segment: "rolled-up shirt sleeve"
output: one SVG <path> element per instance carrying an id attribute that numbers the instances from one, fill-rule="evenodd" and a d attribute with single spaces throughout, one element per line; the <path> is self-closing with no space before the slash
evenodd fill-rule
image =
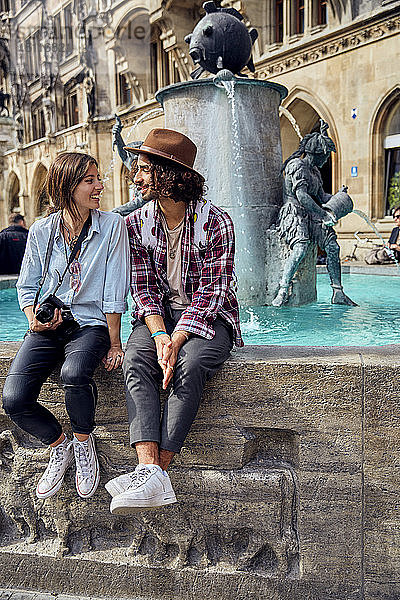
<path id="1" fill-rule="evenodd" d="M 177 330 L 184 330 L 201 336 L 209 340 L 216 334 L 211 326 L 224 304 L 232 281 L 235 245 L 234 230 L 233 224 L 229 216 L 225 212 L 210 229 L 211 233 L 200 277 L 199 286 L 193 295 L 192 302 L 184 311 L 175 328 Z"/>
<path id="2" fill-rule="evenodd" d="M 135 316 L 139 319 L 143 319 L 148 316 L 153 315 L 159 315 L 164 317 L 163 299 L 163 295 L 158 286 L 156 276 L 153 269 L 150 256 L 148 251 L 142 244 L 140 229 L 140 211 L 136 211 L 126 218 L 129 239 L 131 258 L 131 279 L 130 286 L 132 298 L 136 305 Z"/>
<path id="3" fill-rule="evenodd" d="M 16 285 L 18 297 L 19 305 L 22 311 L 26 307 L 34 304 L 34 301 L 41 277 L 43 268 L 36 238 L 36 224 L 34 224 L 29 231 L 27 241 L 25 252 L 22 263 L 19 277 Z"/>
<path id="4" fill-rule="evenodd" d="M 123 218 L 119 217 L 113 225 L 108 245 L 107 262 L 105 272 L 105 277 L 103 294 L 102 309 L 104 313 L 124 313 L 127 309 L 126 299 L 129 288 L 129 278 L 130 264 L 128 236 L 125 224 Z"/>

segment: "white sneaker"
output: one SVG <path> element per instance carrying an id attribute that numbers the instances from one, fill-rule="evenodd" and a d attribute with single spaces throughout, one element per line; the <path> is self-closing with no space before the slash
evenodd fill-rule
<path id="1" fill-rule="evenodd" d="M 156 465 L 151 465 L 139 464 L 135 470 L 136 476 L 128 488 L 122 493 L 114 497 L 111 503 L 110 510 L 112 514 L 119 515 L 129 514 L 140 510 L 153 508 L 175 503 L 177 500 L 168 474 Z"/>
<path id="2" fill-rule="evenodd" d="M 73 443 L 67 440 L 55 447 L 51 447 L 49 463 L 44 473 L 37 484 L 36 495 L 39 499 L 44 499 L 53 496 L 61 487 L 67 470 L 73 461 Z"/>
<path id="3" fill-rule="evenodd" d="M 105 488 L 112 497 L 116 496 L 126 491 L 131 484 L 135 481 L 137 476 L 137 472 L 135 470 L 134 472 L 126 473 L 119 476 L 110 480 L 110 481 L 105 484 Z"/>
<path id="4" fill-rule="evenodd" d="M 96 453 L 94 439 L 93 435 L 91 433 L 86 441 L 81 442 L 74 437 L 73 444 L 76 466 L 76 488 L 80 497 L 85 498 L 91 497 L 95 492 L 98 486 L 100 478 L 99 465 Z"/>

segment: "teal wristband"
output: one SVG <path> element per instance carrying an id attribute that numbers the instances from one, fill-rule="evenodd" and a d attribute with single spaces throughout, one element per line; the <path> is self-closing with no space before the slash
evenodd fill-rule
<path id="1" fill-rule="evenodd" d="M 163 334 L 168 335 L 166 331 L 158 330 L 160 331 L 157 331 L 152 334 L 151 333 L 151 338 L 154 338 L 158 336 Z"/>

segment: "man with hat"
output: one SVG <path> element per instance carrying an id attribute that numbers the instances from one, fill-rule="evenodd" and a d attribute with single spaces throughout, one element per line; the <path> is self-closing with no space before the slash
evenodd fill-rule
<path id="1" fill-rule="evenodd" d="M 176 502 L 175 494 L 166 471 L 175 453 L 179 452 L 196 415 L 205 383 L 229 356 L 233 343 L 242 347 L 238 306 L 233 286 L 234 232 L 231 217 L 204 198 L 204 178 L 193 169 L 197 148 L 189 138 L 178 132 L 166 129 L 152 129 L 139 149 L 127 146 L 125 150 L 139 154 L 134 181 L 147 203 L 126 218 L 131 250 L 131 292 L 135 304 L 133 330 L 127 344 L 124 365 L 131 446 L 135 446 L 139 464 L 133 472 L 118 477 L 105 484 L 112 497 L 111 510 L 112 514 L 125 514 Z M 162 381 L 162 389 L 169 389 L 163 412 L 160 405 L 159 386 Z"/>

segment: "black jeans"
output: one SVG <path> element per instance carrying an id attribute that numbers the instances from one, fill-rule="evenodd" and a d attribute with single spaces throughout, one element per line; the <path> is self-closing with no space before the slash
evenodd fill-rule
<path id="1" fill-rule="evenodd" d="M 72 429 L 75 433 L 88 434 L 93 431 L 95 410 L 97 399 L 97 391 L 93 378 L 93 373 L 110 347 L 109 330 L 103 326 L 87 326 L 66 334 L 59 328 L 53 332 L 28 332 L 11 366 L 3 388 L 3 409 L 20 428 L 36 437 L 45 444 L 51 444 L 59 438 L 63 429 L 53 414 L 37 401 L 41 387 L 58 362 L 62 361 L 61 380 L 65 393 L 66 408 L 71 421 Z"/>
<path id="2" fill-rule="evenodd" d="M 213 323 L 215 334 L 211 340 L 193 334 L 179 351 L 168 398 L 161 417 L 159 390 L 162 373 L 157 360 L 156 347 L 147 327 L 143 322 L 136 321 L 127 344 L 123 367 L 125 377 L 127 406 L 130 429 L 130 441 L 132 445 L 140 441 L 153 441 L 159 443 L 160 448 L 174 452 L 179 452 L 194 420 L 197 413 L 205 383 L 222 365 L 229 356 L 232 348 L 232 333 L 230 327 L 222 319 L 218 318 Z M 171 333 L 179 319 L 182 311 L 172 310 L 171 316 L 165 319 L 166 330 Z"/>

